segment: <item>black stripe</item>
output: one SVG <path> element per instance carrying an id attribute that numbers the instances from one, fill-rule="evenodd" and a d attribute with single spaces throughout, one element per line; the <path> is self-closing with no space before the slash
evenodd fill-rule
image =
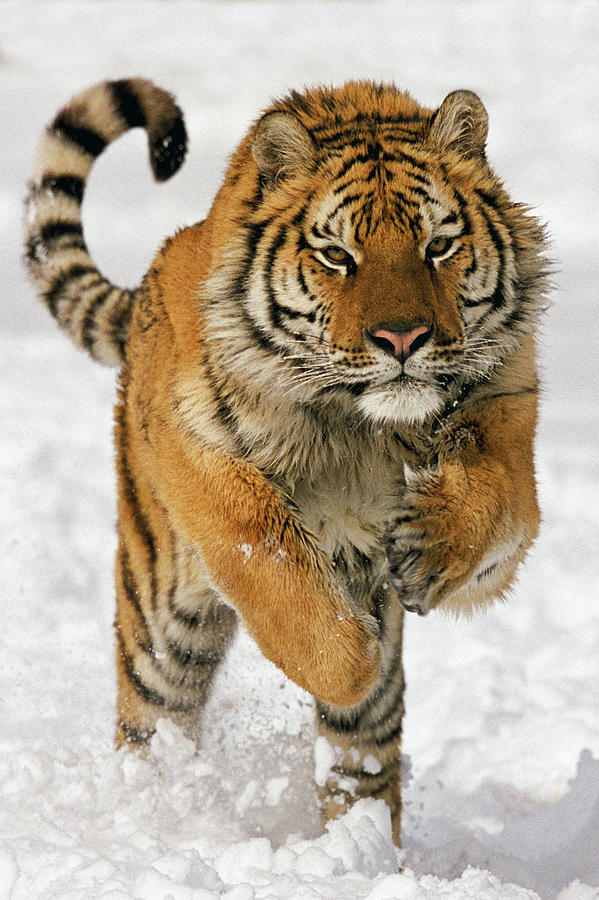
<path id="1" fill-rule="evenodd" d="M 174 641 L 171 641 L 168 646 L 168 652 L 178 663 L 187 667 L 199 669 L 208 667 L 211 671 L 222 660 L 222 655 L 219 651 L 209 650 L 202 651 L 191 649 L 184 649 Z"/>
<path id="2" fill-rule="evenodd" d="M 145 127 L 146 123 L 146 114 L 138 98 L 131 87 L 131 81 L 124 79 L 120 80 L 109 82 L 109 87 L 112 93 L 113 103 L 118 114 L 126 123 L 128 128 L 141 127 Z"/>
<path id="3" fill-rule="evenodd" d="M 413 133 L 400 130 L 398 133 L 388 132 L 383 132 L 382 136 L 385 142 L 399 145 L 393 156 L 394 162 L 401 163 L 401 156 L 406 145 L 418 149 L 422 144 L 422 135 L 417 132 Z M 325 150 L 327 157 L 344 157 L 348 149 L 357 151 L 362 147 L 369 136 L 362 132 L 354 132 L 354 139 L 346 138 L 342 138 L 338 141 L 327 141 Z M 426 164 L 422 163 L 422 168 L 426 168 Z"/>
<path id="4" fill-rule="evenodd" d="M 256 254 L 257 248 L 265 232 L 275 220 L 274 217 L 260 221 L 251 223 L 245 226 L 246 234 L 246 243 L 249 254 L 250 266 Z"/>
<path id="5" fill-rule="evenodd" d="M 312 200 L 314 196 L 314 191 L 311 191 L 304 199 L 302 205 L 291 220 L 291 225 L 298 228 L 302 225 L 306 217 L 309 205 Z"/>
<path id="6" fill-rule="evenodd" d="M 480 188 L 475 188 L 475 192 L 485 205 L 488 206 L 501 217 L 502 213 L 499 195 L 490 193 Z"/>
<path id="7" fill-rule="evenodd" d="M 140 745 L 146 743 L 155 734 L 155 729 L 148 729 L 140 730 L 136 727 L 122 720 L 118 724 L 119 729 L 122 731 L 124 738 L 127 743 Z"/>
<path id="8" fill-rule="evenodd" d="M 303 319 L 312 324 L 316 318 L 316 313 L 314 309 L 308 313 L 295 309 L 289 307 L 281 303 L 277 303 L 278 314 L 283 315 L 290 319 L 296 320 L 297 319 Z M 285 332 L 291 334 L 291 336 L 296 336 L 294 332 L 289 332 L 280 320 L 277 323 Z"/>
<path id="9" fill-rule="evenodd" d="M 475 253 L 474 252 L 474 248 L 471 249 L 472 256 L 471 261 L 468 266 L 464 273 L 464 278 L 467 278 L 475 273 L 478 267 L 478 261 Z"/>
<path id="10" fill-rule="evenodd" d="M 336 181 L 341 179 L 360 161 L 359 156 L 353 155 L 347 160 L 346 160 L 339 171 L 334 176 Z M 350 184 L 351 184 L 353 180 L 352 178 L 349 182 L 339 185 L 334 189 L 333 193 L 338 193 L 346 188 Z"/>
<path id="11" fill-rule="evenodd" d="M 344 718 L 339 717 L 331 718 L 327 716 L 320 716 L 325 720 L 328 727 L 337 732 L 346 733 L 357 733 L 361 731 L 360 721 L 360 717 L 357 713 L 355 717 L 348 716 Z"/>
<path id="12" fill-rule="evenodd" d="M 42 242 L 46 245 L 65 236 L 76 236 L 81 238 L 81 243 L 83 246 L 83 232 L 81 222 L 56 221 L 52 221 L 45 224 L 42 228 L 40 235 Z"/>
<path id="13" fill-rule="evenodd" d="M 133 659 L 131 658 L 127 652 L 121 631 L 117 623 L 116 631 L 118 647 L 127 677 L 138 695 L 145 701 L 157 706 L 166 707 L 167 701 L 165 697 L 145 684 L 135 670 Z"/>
<path id="14" fill-rule="evenodd" d="M 246 224 L 242 222 L 237 223 L 245 229 L 246 251 L 246 255 L 242 269 L 235 277 L 232 283 L 232 291 L 233 295 L 236 299 L 241 300 L 247 291 L 249 276 L 258 245 L 265 231 L 272 221 L 272 219 L 268 219 L 263 221 Z"/>
<path id="15" fill-rule="evenodd" d="M 103 286 L 90 305 L 84 317 L 81 327 L 81 344 L 88 352 L 92 352 L 95 341 L 95 337 L 92 332 L 96 324 L 95 319 L 96 314 L 101 305 L 105 302 L 112 293 L 119 290 L 103 279 L 102 282 Z"/>
<path id="16" fill-rule="evenodd" d="M 290 100 L 296 111 L 306 113 L 311 116 L 312 114 L 312 104 L 307 97 L 296 90 L 292 90 L 290 93 Z"/>
<path id="17" fill-rule="evenodd" d="M 363 705 L 355 709 L 349 709 L 339 712 L 317 702 L 318 713 L 331 729 L 346 733 L 366 729 L 370 730 L 378 720 L 389 713 L 393 715 L 400 711 L 400 722 L 403 715 L 403 698 L 404 684 L 401 653 L 397 652 L 393 655 L 390 668 L 386 671 L 381 680 L 375 687 L 372 695 L 366 699 Z M 380 702 L 388 699 L 390 696 L 392 703 L 379 706 Z M 388 693 L 391 686 L 399 688 L 398 692 Z M 369 721 L 374 713 L 375 722 Z M 400 684 L 396 683 L 399 676 Z"/>
<path id="18" fill-rule="evenodd" d="M 347 149 L 351 146 L 345 143 L 341 143 L 337 148 L 333 145 L 328 145 L 326 149 L 326 160 L 329 161 L 332 159 L 342 159 L 345 157 Z"/>
<path id="19" fill-rule="evenodd" d="M 399 759 L 392 759 L 381 767 L 380 771 L 375 773 L 367 772 L 366 769 L 343 765 L 337 765 L 332 768 L 332 771 L 342 776 L 366 780 L 373 780 L 380 779 L 386 776 L 385 784 L 388 784 L 393 773 L 397 773 L 399 766 Z"/>
<path id="20" fill-rule="evenodd" d="M 375 233 L 378 228 L 378 220 L 374 220 L 374 199 L 368 199 L 364 204 L 364 214 L 363 218 L 364 224 L 364 237 L 370 236 Z"/>
<path id="21" fill-rule="evenodd" d="M 402 709 L 400 718 L 398 724 L 388 732 L 384 733 L 378 737 L 375 737 L 374 741 L 378 747 L 396 740 L 401 736 L 403 719 L 403 709 Z"/>
<path id="22" fill-rule="evenodd" d="M 452 212 L 447 215 L 441 220 L 440 225 L 444 225 L 458 222 L 457 216 L 455 212 Z"/>
<path id="23" fill-rule="evenodd" d="M 539 391 L 538 388 L 531 387 L 529 388 L 523 388 L 513 391 L 509 391 L 499 392 L 487 395 L 484 396 L 484 401 L 487 402 L 492 400 L 496 400 L 509 397 L 513 397 L 527 395 L 538 395 Z"/>
<path id="24" fill-rule="evenodd" d="M 363 204 L 356 209 L 353 210 L 350 217 L 350 221 L 355 231 L 355 238 L 362 244 L 367 234 L 366 230 L 363 234 L 362 231 L 365 219 L 366 209 Z"/>
<path id="25" fill-rule="evenodd" d="M 44 228 L 41 232 L 32 233 L 26 244 L 25 260 L 34 265 L 41 264 L 43 267 L 47 260 L 48 255 L 58 250 L 75 249 L 87 250 L 83 237 L 81 226 L 70 224 L 53 223 L 48 229 Z M 60 247 L 53 247 L 52 242 L 61 240 Z M 69 239 L 64 240 L 65 236 Z"/>
<path id="26" fill-rule="evenodd" d="M 92 265 L 75 264 L 59 274 L 51 285 L 43 294 L 43 298 L 48 306 L 53 316 L 57 316 L 57 307 L 63 293 L 76 280 L 93 273 L 97 274 L 96 268 Z"/>
<path id="27" fill-rule="evenodd" d="M 506 300 L 504 292 L 505 288 L 504 280 L 505 270 L 504 257 L 505 247 L 505 243 L 491 219 L 488 211 L 482 205 L 480 210 L 484 218 L 492 241 L 497 253 L 499 261 L 498 269 L 496 274 L 497 280 L 493 294 L 477 303 L 490 302 L 494 310 L 505 305 Z M 475 303 L 466 301 L 468 305 L 478 305 Z"/>
<path id="28" fill-rule="evenodd" d="M 191 629 L 195 629 L 200 624 L 202 617 L 200 608 L 194 613 L 187 613 L 175 605 L 175 598 L 177 590 L 177 583 L 174 579 L 168 593 L 168 609 L 176 620 L 183 623 Z"/>
<path id="29" fill-rule="evenodd" d="M 420 236 L 418 228 L 418 224 L 420 221 L 420 205 L 402 192 L 393 189 L 391 193 L 394 203 L 393 209 L 398 220 L 409 228 L 416 240 Z M 420 189 L 411 189 L 418 193 L 422 193 Z"/>
<path id="30" fill-rule="evenodd" d="M 71 175 L 45 175 L 42 180 L 39 187 L 41 192 L 47 192 L 58 193 L 74 198 L 80 205 L 83 198 L 85 185 L 83 179 L 77 176 Z"/>
<path id="31" fill-rule="evenodd" d="M 216 405 L 214 416 L 220 423 L 230 429 L 230 426 L 234 426 L 236 421 L 236 414 L 225 393 L 223 393 L 210 365 L 206 366 L 206 374 L 208 382 L 213 393 Z"/>
<path id="32" fill-rule="evenodd" d="M 421 175 L 415 172 L 409 172 L 409 177 L 414 180 L 419 184 L 426 185 L 430 187 L 431 182 L 429 177 Z M 422 164 L 422 168 L 426 171 L 426 167 L 425 164 Z"/>
<path id="33" fill-rule="evenodd" d="M 375 738 L 378 744 L 381 744 L 388 740 L 385 729 L 397 721 L 401 727 L 404 714 L 404 704 L 403 700 L 404 692 L 404 684 L 402 679 L 401 683 L 393 685 L 394 690 L 388 692 L 380 698 L 380 702 L 369 705 L 369 724 L 373 733 L 380 736 Z M 381 732 L 384 735 L 380 737 Z"/>
<path id="34" fill-rule="evenodd" d="M 197 704 L 191 704 L 183 702 L 174 702 L 170 701 L 155 689 L 147 685 L 136 671 L 133 658 L 128 653 L 118 623 L 116 629 L 118 647 L 125 670 L 128 679 L 138 695 L 146 702 L 166 709 L 172 711 L 190 711 L 196 708 Z"/>
<path id="35" fill-rule="evenodd" d="M 300 289 L 302 293 L 306 296 L 311 297 L 310 291 L 307 285 L 303 271 L 303 266 L 301 258 L 298 259 L 297 274 L 297 278 Z M 303 242 L 306 248 L 308 246 L 304 240 Z M 311 298 L 315 303 L 315 298 Z"/>
<path id="36" fill-rule="evenodd" d="M 426 200 L 429 204 L 434 205 L 439 205 L 438 201 L 430 195 L 428 191 L 422 186 L 417 185 L 415 186 L 411 186 L 410 191 L 414 194 L 421 197 Z M 405 199 L 403 195 L 399 194 L 400 199 Z M 416 205 L 414 201 L 410 201 L 411 205 Z M 397 193 L 395 190 L 393 193 Z"/>
<path id="37" fill-rule="evenodd" d="M 278 229 L 277 233 L 268 250 L 266 264 L 263 271 L 263 282 L 266 288 L 268 302 L 270 323 L 275 327 L 280 327 L 280 310 L 273 283 L 273 269 L 278 252 L 285 243 L 287 235 L 287 225 L 281 224 Z"/>
<path id="38" fill-rule="evenodd" d="M 372 694 L 366 701 L 366 709 L 370 710 L 379 704 L 380 701 L 387 698 L 389 688 L 398 686 L 396 679 L 400 678 L 400 690 L 397 694 L 393 693 L 394 702 L 393 706 L 395 709 L 395 701 L 401 700 L 403 693 L 404 683 L 401 651 L 393 654 L 390 667 L 386 670 L 380 682 L 376 685 Z M 401 641 L 399 650 L 401 650 Z"/>
<path id="39" fill-rule="evenodd" d="M 461 234 L 463 236 L 472 234 L 472 225 L 470 216 L 468 210 L 468 204 L 466 200 L 457 188 L 453 187 L 453 194 L 454 198 L 458 204 L 463 223 Z"/>
<path id="40" fill-rule="evenodd" d="M 524 301 L 515 306 L 501 324 L 502 330 L 508 330 L 512 329 L 517 332 L 524 333 L 529 329 L 531 317 L 533 322 L 539 313 L 535 306 L 531 306 L 528 302 Z M 524 328 L 518 326 L 525 326 Z"/>
<path id="41" fill-rule="evenodd" d="M 133 609 L 141 625 L 145 630 L 146 633 L 149 637 L 149 628 L 139 600 L 140 593 L 135 581 L 134 575 L 130 565 L 130 560 L 128 550 L 121 537 L 119 545 L 120 554 L 119 552 L 121 578 L 126 598 Z M 139 647 L 149 653 L 151 645 L 142 640 L 142 636 L 137 634 L 134 630 L 134 636 Z"/>
<path id="42" fill-rule="evenodd" d="M 243 305 L 241 311 L 242 320 L 248 329 L 252 344 L 257 346 L 269 354 L 274 354 L 279 355 L 281 350 L 273 340 L 270 334 L 260 326 L 256 324 Z"/>
<path id="43" fill-rule="evenodd" d="M 385 781 L 380 785 L 368 791 L 368 793 L 366 796 L 374 798 L 381 796 L 389 787 L 393 785 L 394 781 L 398 788 L 398 798 L 399 796 L 399 786 L 397 783 L 397 779 L 394 780 L 392 776 Z"/>
<path id="44" fill-rule="evenodd" d="M 128 457 L 129 446 L 125 402 L 117 404 L 116 415 L 118 428 L 117 443 L 119 452 L 117 463 L 122 478 L 123 488 L 123 498 L 129 508 L 137 534 L 146 549 L 151 569 L 152 597 L 153 603 L 155 598 L 155 579 L 156 545 L 147 518 L 139 506 L 137 490 L 134 478 L 129 466 Z"/>
<path id="45" fill-rule="evenodd" d="M 382 186 L 382 170 L 380 165 L 376 164 L 371 166 L 368 172 L 361 177 L 365 184 L 369 184 L 373 181 L 377 181 L 379 189 L 380 190 Z M 388 169 L 384 168 L 384 173 L 386 178 L 392 178 L 393 175 Z"/>
<path id="46" fill-rule="evenodd" d="M 338 120 L 339 106 L 337 98 L 328 94 L 322 93 L 319 99 L 320 103 L 329 114 L 334 117 L 336 122 Z"/>
<path id="47" fill-rule="evenodd" d="M 382 116 L 375 111 L 368 113 L 359 112 L 353 117 L 344 121 L 342 126 L 335 131 L 327 135 L 326 132 L 332 128 L 336 128 L 335 123 L 326 121 L 312 129 L 314 135 L 318 135 L 320 140 L 324 142 L 343 136 L 345 132 L 360 129 L 364 130 L 363 126 L 372 128 L 373 125 L 377 126 L 404 126 L 408 124 L 419 124 L 424 122 L 423 117 L 417 114 L 402 116 Z"/>
<path id="48" fill-rule="evenodd" d="M 311 227 L 311 233 L 316 239 L 322 240 L 333 237 L 333 232 L 329 231 L 325 233 L 321 228 L 318 222 L 314 222 Z M 313 249 L 310 244 L 305 244 L 311 249 Z M 325 222 L 324 227 L 329 227 Z"/>
<path id="49" fill-rule="evenodd" d="M 205 373 L 209 386 L 212 391 L 215 404 L 213 418 L 225 428 L 234 441 L 236 454 L 248 459 L 251 452 L 251 446 L 246 443 L 240 433 L 237 413 L 228 396 L 223 389 L 208 360 L 206 360 Z M 192 626 L 196 625 L 195 616 L 189 617 L 182 612 L 180 618 Z M 174 614 L 179 615 L 173 608 Z"/>
<path id="50" fill-rule="evenodd" d="M 274 341 L 269 333 L 256 323 L 250 315 L 245 305 L 242 301 L 247 291 L 252 266 L 258 245 L 267 227 L 272 223 L 273 219 L 268 219 L 261 222 L 252 223 L 246 227 L 246 237 L 248 253 L 245 263 L 242 269 L 232 282 L 231 289 L 231 294 L 240 301 L 240 313 L 243 321 L 248 330 L 252 346 L 257 346 L 269 354 L 280 355 L 280 349 Z"/>
<path id="51" fill-rule="evenodd" d="M 70 120 L 70 112 L 64 109 L 54 120 L 50 128 L 51 132 L 55 133 L 70 142 L 76 145 L 87 154 L 96 157 L 102 152 L 107 144 L 107 142 L 103 137 L 93 130 Z"/>
<path id="52" fill-rule="evenodd" d="M 390 193 L 396 203 L 400 206 L 407 206 L 413 209 L 420 210 L 420 204 L 405 195 L 403 191 L 398 191 L 397 188 L 392 188 Z M 413 187 L 409 189 L 413 194 L 417 194 L 421 197 L 423 197 L 427 200 L 431 200 L 430 196 L 423 188 L 417 187 Z"/>
<path id="53" fill-rule="evenodd" d="M 424 165 L 419 163 L 413 158 L 404 153 L 392 154 L 385 152 L 377 143 L 378 152 L 375 152 L 371 145 L 368 153 L 360 152 L 353 154 L 351 158 L 345 162 L 341 169 L 335 176 L 336 181 L 342 178 L 357 164 L 365 164 L 374 162 L 393 163 L 402 163 L 405 161 L 424 169 Z M 378 167 L 374 166 L 367 175 L 361 175 L 360 178 L 369 182 L 378 176 Z M 333 193 L 338 194 L 357 180 L 353 178 L 335 187 Z M 392 179 L 394 173 L 385 167 L 385 174 L 387 178 Z"/>
<path id="54" fill-rule="evenodd" d="M 119 357 L 122 362 L 125 360 L 125 347 L 128 341 L 129 335 L 129 324 L 137 292 L 117 288 L 119 295 L 118 300 L 113 304 L 106 324 L 104 328 L 104 335 L 111 345 L 118 353 Z"/>
<path id="55" fill-rule="evenodd" d="M 337 205 L 333 211 L 327 216 L 327 225 L 341 209 L 356 201 L 364 202 L 368 198 L 374 197 L 374 191 L 370 191 L 366 193 L 349 194 L 344 197 Z"/>
<path id="56" fill-rule="evenodd" d="M 248 443 L 241 432 L 239 424 L 239 416 L 230 396 L 226 391 L 226 384 L 222 385 L 212 368 L 208 360 L 205 361 L 205 373 L 214 398 L 215 408 L 212 417 L 225 428 L 235 443 L 236 454 L 244 459 L 250 459 L 255 442 Z M 189 616 L 185 613 L 180 613 L 171 605 L 172 613 L 193 628 L 197 622 L 195 615 Z M 246 318 L 247 324 L 252 327 L 251 319 Z"/>
<path id="57" fill-rule="evenodd" d="M 427 163 L 423 160 L 418 159 L 402 150 L 399 157 L 402 164 L 410 164 L 414 169 L 426 172 L 428 169 Z M 411 176 L 418 180 L 419 180 L 417 173 L 410 172 Z"/>

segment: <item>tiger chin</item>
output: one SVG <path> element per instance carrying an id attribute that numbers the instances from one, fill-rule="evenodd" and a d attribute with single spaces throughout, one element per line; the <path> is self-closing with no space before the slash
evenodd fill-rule
<path id="1" fill-rule="evenodd" d="M 164 181 L 183 161 L 187 140 L 181 112 L 170 94 L 139 78 L 101 83 L 74 98 L 58 113 L 43 135 L 29 188 L 25 224 L 25 258 L 35 289 L 61 327 L 96 360 L 121 368 L 115 419 L 118 483 L 118 549 L 116 557 L 117 744 L 143 748 L 165 714 L 191 731 L 205 703 L 213 676 L 241 619 L 266 657 L 315 698 L 318 732 L 334 749 L 328 780 L 318 788 L 324 823 L 362 797 L 382 797 L 389 806 L 396 843 L 400 833 L 400 743 L 403 711 L 402 628 L 405 609 L 423 615 L 436 607 L 470 612 L 504 595 L 537 532 L 539 518 L 532 461 L 538 390 L 534 338 L 547 287 L 544 229 L 525 207 L 511 201 L 486 159 L 487 115 L 480 98 L 468 91 L 454 91 L 433 111 L 392 86 L 361 81 L 288 94 L 256 120 L 232 157 L 222 185 L 205 220 L 180 231 L 162 246 L 141 285 L 131 292 L 116 287 L 99 272 L 86 247 L 80 211 L 88 172 L 106 145 L 134 126 L 146 128 L 154 175 Z"/>

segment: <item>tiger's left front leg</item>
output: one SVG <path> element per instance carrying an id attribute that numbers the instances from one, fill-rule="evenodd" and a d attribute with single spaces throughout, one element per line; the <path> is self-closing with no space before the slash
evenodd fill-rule
<path id="1" fill-rule="evenodd" d="M 390 811 L 394 844 L 400 846 L 401 796 L 400 757 L 402 731 L 404 680 L 402 657 L 402 642 L 403 614 L 395 593 L 387 588 L 380 588 L 377 616 L 381 626 L 380 637 L 383 659 L 380 679 L 363 703 L 351 708 L 342 708 L 317 702 L 317 724 L 318 736 L 315 751 L 315 772 L 323 825 L 346 812 L 358 799 L 369 797 L 385 800 Z"/>
<path id="2" fill-rule="evenodd" d="M 538 531 L 539 518 L 534 471 L 533 445 L 537 398 L 535 389 L 525 387 L 519 390 L 505 391 L 473 403 L 446 422 L 438 448 L 438 461 L 433 469 L 407 470 L 406 485 L 386 536 L 386 547 L 391 582 L 404 608 L 423 615 L 441 604 L 447 609 L 471 611 L 489 604 L 508 590 L 519 566 Z"/>

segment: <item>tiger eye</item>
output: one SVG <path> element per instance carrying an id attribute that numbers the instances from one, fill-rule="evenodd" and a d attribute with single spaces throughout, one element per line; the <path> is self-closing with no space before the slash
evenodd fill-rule
<path id="1" fill-rule="evenodd" d="M 347 265 L 353 261 L 353 257 L 342 248 L 334 245 L 325 247 L 321 252 L 331 263 Z"/>
<path id="2" fill-rule="evenodd" d="M 426 249 L 427 256 L 438 256 L 442 255 L 449 250 L 455 239 L 451 237 L 438 236 L 430 241 Z"/>

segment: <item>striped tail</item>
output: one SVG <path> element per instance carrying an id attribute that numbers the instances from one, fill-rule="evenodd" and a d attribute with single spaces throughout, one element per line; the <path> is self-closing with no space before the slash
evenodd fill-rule
<path id="1" fill-rule="evenodd" d="M 181 111 L 170 94 L 142 78 L 101 83 L 73 98 L 57 115 L 42 137 L 26 201 L 25 232 L 25 256 L 27 268 L 40 297 L 77 346 L 84 347 L 97 361 L 119 367 L 124 359 L 132 309 L 140 288 L 128 290 L 115 286 L 102 275 L 92 261 L 83 236 L 81 209 L 86 180 L 94 160 L 108 144 L 133 127 L 144 126 L 148 135 L 151 166 L 156 180 L 166 180 L 177 171 L 185 157 L 187 138 Z"/>

